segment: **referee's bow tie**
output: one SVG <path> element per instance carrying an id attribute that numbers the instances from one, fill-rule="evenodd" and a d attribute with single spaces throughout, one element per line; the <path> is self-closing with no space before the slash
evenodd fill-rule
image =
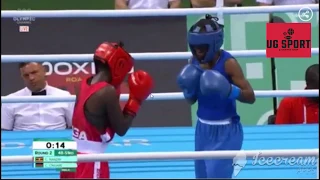
<path id="1" fill-rule="evenodd" d="M 42 95 L 43 96 L 47 95 L 46 90 L 42 90 L 44 91 L 36 92 L 32 92 L 32 96 L 35 96 L 40 95 L 41 96 Z"/>

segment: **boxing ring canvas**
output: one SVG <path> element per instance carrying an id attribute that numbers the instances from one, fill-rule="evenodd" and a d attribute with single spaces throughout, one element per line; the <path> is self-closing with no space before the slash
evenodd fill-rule
<path id="1" fill-rule="evenodd" d="M 194 128 L 186 127 L 171 127 L 169 128 L 132 128 L 125 137 L 116 137 L 105 153 L 145 152 L 194 151 Z M 268 126 L 247 126 L 244 128 L 245 136 L 243 150 L 261 150 L 284 149 L 310 149 L 319 148 L 319 125 L 288 125 L 274 126 L 270 125 Z M 110 163 L 112 178 L 194 178 L 194 166 L 192 160 L 173 160 L 167 161 L 129 161 L 123 162 L 119 161 Z M 239 173 L 236 178 L 316 178 L 316 166 L 301 166 L 297 165 L 291 166 L 283 163 L 279 165 L 252 165 L 252 159 L 247 158 L 246 166 Z M 71 130 L 51 132 L 46 131 L 32 132 L 15 132 L 1 131 L 1 137 L 2 149 L 1 156 L 27 155 L 31 155 L 32 151 L 31 147 L 33 138 L 38 138 L 40 133 L 42 138 L 71 138 Z M 2 178 L 59 178 L 58 171 L 45 169 L 34 169 L 30 162 L 25 164 L 1 164 L 1 170 Z"/>

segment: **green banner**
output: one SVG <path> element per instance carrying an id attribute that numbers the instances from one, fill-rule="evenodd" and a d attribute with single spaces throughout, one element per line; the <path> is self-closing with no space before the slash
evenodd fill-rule
<path id="1" fill-rule="evenodd" d="M 265 49 L 266 24 L 269 20 L 269 14 L 239 14 L 235 15 L 224 15 L 225 37 L 224 49 L 229 50 L 260 50 Z M 305 85 L 304 78 L 304 74 L 307 67 L 312 64 L 318 63 L 319 55 L 313 55 L 312 58 L 286 59 L 276 59 L 275 61 L 277 69 L 276 72 L 277 78 L 277 89 L 282 90 L 290 90 L 303 89 Z M 265 57 L 255 58 L 237 58 L 242 68 L 245 75 L 255 90 L 272 90 L 271 67 L 271 60 Z M 242 121 L 244 125 L 261 125 L 266 123 L 269 116 L 273 114 L 273 109 L 272 98 L 258 98 L 253 106 L 237 102 L 237 109 Z M 314 12 L 314 16 L 311 20 L 312 26 L 312 47 L 319 48 L 319 37 L 318 12 Z M 297 16 L 297 13 L 279 13 L 274 15 L 282 18 L 286 22 L 300 22 Z M 191 25 L 201 18 L 201 16 L 187 16 L 187 28 L 190 29 Z M 197 105 L 192 105 L 192 118 L 193 124 L 195 126 Z M 277 101 L 281 100 L 279 97 Z"/>

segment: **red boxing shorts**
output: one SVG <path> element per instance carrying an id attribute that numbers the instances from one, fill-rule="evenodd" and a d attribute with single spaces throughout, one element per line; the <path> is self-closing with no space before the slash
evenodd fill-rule
<path id="1" fill-rule="evenodd" d="M 75 177 L 75 172 L 60 172 L 60 179 L 74 179 Z"/>
<path id="2" fill-rule="evenodd" d="M 110 177 L 109 166 L 108 162 L 86 162 L 82 163 L 78 163 L 76 170 L 76 172 L 61 172 L 60 175 L 60 179 L 72 179 L 77 178 L 96 179 L 109 179 Z"/>

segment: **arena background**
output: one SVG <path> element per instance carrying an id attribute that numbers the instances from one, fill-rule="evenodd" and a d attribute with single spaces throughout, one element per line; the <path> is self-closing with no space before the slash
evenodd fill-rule
<path id="1" fill-rule="evenodd" d="M 10 18 L 2 19 L 1 44 L 1 54 L 77 54 L 92 53 L 95 47 L 103 40 L 114 41 L 123 40 L 129 52 L 162 52 L 187 51 L 186 38 L 186 29 L 202 16 L 188 16 L 186 17 L 159 17 L 137 18 L 89 18 L 39 19 L 29 22 L 18 22 Z M 224 15 L 225 37 L 224 48 L 228 50 L 249 50 L 265 48 L 265 25 L 269 18 L 268 14 L 249 14 L 245 15 Z M 177 101 L 168 100 L 160 102 L 152 101 L 146 102 L 134 125 L 140 127 L 191 126 L 195 120 L 195 105 L 191 109 L 183 100 Z M 35 10 L 66 9 L 114 9 L 113 0 L 96 0 L 90 3 L 86 0 L 70 0 L 66 1 L 58 0 L 2 0 L 2 9 L 10 10 L 25 9 Z M 150 72 L 155 79 L 156 85 L 154 92 L 175 92 L 179 91 L 174 79 L 186 61 L 163 61 L 151 60 L 149 61 L 136 61 L 134 69 L 144 69 Z M 318 55 L 308 59 L 276 59 L 278 89 L 304 89 L 304 71 L 311 64 L 318 62 Z M 92 73 L 91 63 L 70 63 L 66 62 L 60 63 L 53 63 L 45 62 L 49 71 L 48 80 L 50 84 L 73 92 L 74 83 L 78 81 Z M 255 90 L 272 90 L 270 59 L 262 58 L 238 58 L 245 74 Z M 268 116 L 272 114 L 272 98 L 259 98 L 254 105 L 237 104 L 239 113 L 242 117 L 242 122 L 247 125 L 264 124 Z M 1 67 L 1 96 L 5 95 L 25 87 L 19 75 L 17 63 L 4 63 Z M 317 11 L 312 20 L 312 47 L 319 47 L 318 16 Z M 297 13 L 282 13 L 276 15 L 286 22 L 298 22 Z M 27 33 L 20 33 L 18 23 L 29 25 L 31 31 Z M 125 83 L 122 87 L 122 93 L 129 92 Z M 245 1 L 243 5 L 254 5 L 253 1 Z M 78 66 L 86 66 L 85 70 L 78 72 Z M 183 7 L 189 7 L 188 1 L 184 0 Z"/>

